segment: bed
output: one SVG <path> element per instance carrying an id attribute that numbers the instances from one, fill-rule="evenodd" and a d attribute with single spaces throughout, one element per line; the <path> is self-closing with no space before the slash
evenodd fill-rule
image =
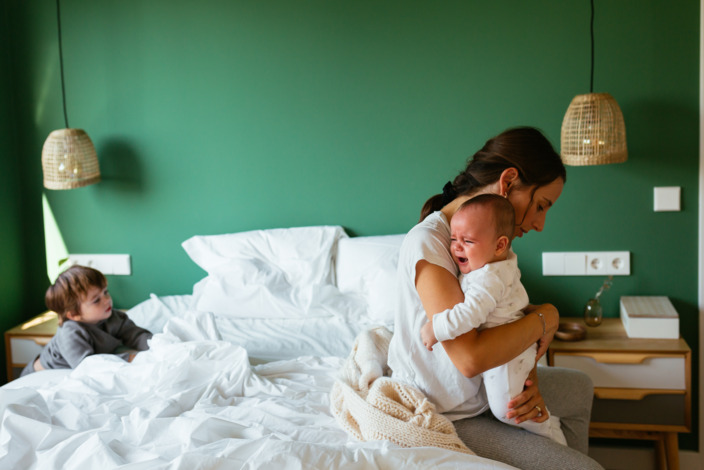
<path id="1" fill-rule="evenodd" d="M 76 369 L 42 371 L 14 381 L 0 388 L 0 469 L 228 469 L 435 468 L 508 469 L 512 467 L 473 455 L 429 446 L 406 448 L 385 440 L 359 442 L 343 430 L 330 411 L 330 392 L 358 334 L 376 325 L 391 328 L 395 268 L 402 236 L 349 237 L 340 226 L 320 226 L 252 231 L 232 234 L 191 237 L 182 244 L 189 257 L 208 274 L 186 295 L 152 296 L 127 312 L 134 321 L 155 333 L 149 348 L 129 364 L 109 354 L 88 357 Z"/>

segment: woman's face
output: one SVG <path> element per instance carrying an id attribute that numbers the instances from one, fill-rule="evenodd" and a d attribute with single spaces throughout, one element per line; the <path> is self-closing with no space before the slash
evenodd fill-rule
<path id="1" fill-rule="evenodd" d="M 561 177 L 546 185 L 540 187 L 533 193 L 534 186 L 530 186 L 523 188 L 516 187 L 509 191 L 508 197 L 509 201 L 513 204 L 516 215 L 516 225 L 514 235 L 519 238 L 531 230 L 535 230 L 539 232 L 543 231 L 547 211 L 557 200 L 561 194 L 564 186 L 564 182 Z"/>

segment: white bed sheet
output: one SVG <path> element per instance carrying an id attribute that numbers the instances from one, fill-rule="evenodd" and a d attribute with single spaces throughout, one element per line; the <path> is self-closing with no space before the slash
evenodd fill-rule
<path id="1" fill-rule="evenodd" d="M 358 333 L 364 329 L 380 324 L 361 312 L 354 321 L 349 321 L 346 316 L 332 315 L 324 317 L 266 318 L 238 318 L 225 315 L 213 315 L 221 339 L 243 347 L 248 353 L 252 364 L 304 356 L 347 356 Z M 135 323 L 155 333 L 162 331 L 169 320 L 181 317 L 188 312 L 194 312 L 193 295 L 158 296 L 153 294 L 148 299 L 126 312 Z"/>
<path id="2" fill-rule="evenodd" d="M 0 389 L 0 469 L 48 469 L 230 469 L 435 468 L 508 469 L 512 467 L 478 457 L 435 448 L 402 449 L 384 441 L 363 443 L 352 442 L 330 414 L 328 395 L 336 373 L 345 358 L 309 356 L 252 366 L 243 346 L 222 340 L 214 314 L 187 314 L 170 320 L 151 341 L 151 348 L 129 364 L 111 355 L 90 356 L 72 371 L 44 371 L 20 379 Z"/>

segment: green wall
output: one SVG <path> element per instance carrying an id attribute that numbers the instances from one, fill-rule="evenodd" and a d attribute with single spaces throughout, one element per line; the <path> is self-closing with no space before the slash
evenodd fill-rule
<path id="1" fill-rule="evenodd" d="M 29 181 L 35 176 L 23 162 L 25 156 L 18 137 L 20 127 L 17 122 L 15 85 L 16 79 L 13 68 L 13 50 L 9 25 L 12 21 L 5 4 L 0 7 L 0 140 L 3 144 L 0 148 L 0 226 L 0 331 L 4 332 L 22 321 L 35 312 L 41 311 L 46 278 L 37 277 L 45 263 L 42 239 L 41 206 L 35 206 L 30 202 L 40 195 L 38 186 L 30 190 L 22 185 L 22 181 Z M 0 383 L 4 383 L 6 374 L 4 345 L 0 350 Z M 39 244 L 33 244 L 31 240 L 39 240 Z"/>
<path id="2" fill-rule="evenodd" d="M 185 294 L 205 274 L 188 259 L 179 244 L 193 235 L 301 225 L 340 224 L 356 235 L 404 233 L 416 222 L 421 204 L 444 185 L 486 139 L 508 127 L 525 124 L 541 127 L 558 149 L 561 120 L 573 95 L 589 92 L 589 2 L 537 1 L 386 1 L 151 1 L 91 2 L 64 0 L 62 4 L 68 114 L 71 127 L 85 128 L 97 146 L 104 182 L 74 191 L 46 192 L 70 252 L 131 254 L 134 275 L 109 279 L 117 305 L 131 306 L 150 295 Z M 602 282 L 598 277 L 542 277 L 540 260 L 542 251 L 630 250 L 632 275 L 615 279 L 614 286 L 603 298 L 607 316 L 617 316 L 620 295 L 654 294 L 670 296 L 681 316 L 682 334 L 698 356 L 697 292 L 699 0 L 602 0 L 596 2 L 596 62 L 594 91 L 608 91 L 618 100 L 626 119 L 629 161 L 604 167 L 570 167 L 564 196 L 551 211 L 543 235 L 532 233 L 516 243 L 525 282 L 534 302 L 553 302 L 564 315 L 577 315 Z M 7 3 L 14 63 L 0 83 L 17 97 L 13 113 L 22 154 L 22 190 L 11 177 L 8 186 L 23 193 L 21 209 L 26 215 L 41 208 L 41 145 L 50 131 L 63 126 L 53 0 L 11 1 Z M 36 250 L 25 253 L 30 282 L 46 284 L 42 241 L 32 215 L 20 236 Z M 682 186 L 682 212 L 653 213 L 653 186 Z M 2 290 L 12 290 L 13 276 L 2 271 Z M 682 436 L 683 448 L 696 448 L 696 435 Z"/>

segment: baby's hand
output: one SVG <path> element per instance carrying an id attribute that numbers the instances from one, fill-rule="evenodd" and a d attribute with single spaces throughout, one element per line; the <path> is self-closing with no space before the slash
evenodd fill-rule
<path id="1" fill-rule="evenodd" d="M 424 345 L 429 351 L 433 351 L 433 345 L 437 343 L 437 340 L 434 334 L 432 322 L 428 321 L 421 328 L 421 338 Z"/>

